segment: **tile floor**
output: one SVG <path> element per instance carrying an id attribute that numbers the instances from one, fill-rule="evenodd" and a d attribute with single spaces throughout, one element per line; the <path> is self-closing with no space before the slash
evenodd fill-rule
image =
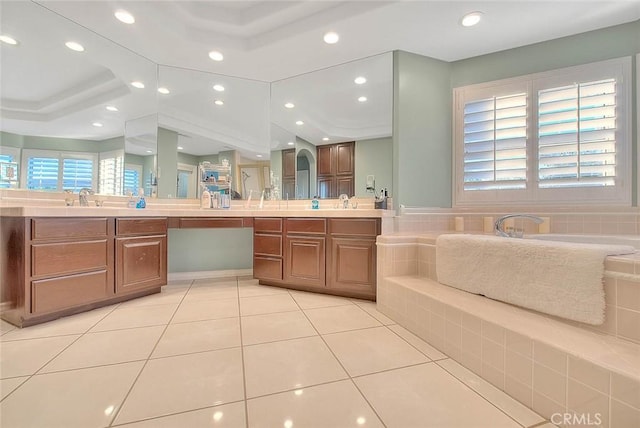
<path id="1" fill-rule="evenodd" d="M 3 322 L 0 331 L 1 382 L 0 424 L 3 428 L 176 427 L 399 427 L 552 427 L 548 422 L 376 311 L 375 302 L 306 293 L 258 285 L 253 278 L 224 278 L 169 283 L 161 293 L 21 330 Z"/>

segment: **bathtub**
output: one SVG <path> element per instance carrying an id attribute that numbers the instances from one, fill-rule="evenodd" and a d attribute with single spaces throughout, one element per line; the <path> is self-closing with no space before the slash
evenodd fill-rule
<path id="1" fill-rule="evenodd" d="M 640 235 L 584 235 L 562 234 L 537 234 L 533 235 L 528 235 L 524 238 L 531 239 L 579 243 L 611 245 L 625 245 L 640 249 Z"/>

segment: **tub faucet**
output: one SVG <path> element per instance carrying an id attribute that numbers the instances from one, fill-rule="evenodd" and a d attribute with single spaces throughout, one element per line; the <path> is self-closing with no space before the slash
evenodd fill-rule
<path id="1" fill-rule="evenodd" d="M 88 196 L 92 194 L 94 194 L 93 190 L 88 188 L 82 188 L 79 192 L 79 205 L 81 206 L 85 206 L 85 207 L 89 205 L 88 200 Z"/>
<path id="2" fill-rule="evenodd" d="M 495 225 L 495 229 L 496 235 L 506 237 L 514 237 L 514 235 L 506 232 L 502 229 L 503 222 L 510 218 L 525 218 L 533 220 L 536 224 L 540 224 L 544 222 L 544 220 L 537 216 L 526 214 L 511 214 L 502 216 L 496 220 Z"/>

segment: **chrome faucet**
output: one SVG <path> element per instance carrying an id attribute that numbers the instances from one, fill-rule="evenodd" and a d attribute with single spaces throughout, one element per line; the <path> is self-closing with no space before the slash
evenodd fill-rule
<path id="1" fill-rule="evenodd" d="M 348 195 L 344 194 L 339 195 L 339 199 L 342 203 L 342 208 L 344 209 L 348 209 L 349 203 L 349 199 Z"/>
<path id="2" fill-rule="evenodd" d="M 533 220 L 536 224 L 540 224 L 544 222 L 544 220 L 537 216 L 526 214 L 508 214 L 510 215 L 505 215 L 497 219 L 495 223 L 495 231 L 496 235 L 506 237 L 512 237 L 516 236 L 512 233 L 505 232 L 502 227 L 504 221 L 510 218 L 525 218 Z"/>
<path id="3" fill-rule="evenodd" d="M 82 188 L 79 192 L 79 205 L 81 206 L 85 206 L 85 207 L 89 205 L 88 200 L 88 196 L 94 194 L 94 190 L 87 188 Z"/>

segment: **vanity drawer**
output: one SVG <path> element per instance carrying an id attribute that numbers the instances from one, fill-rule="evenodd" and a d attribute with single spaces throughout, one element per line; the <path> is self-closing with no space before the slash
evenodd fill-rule
<path id="1" fill-rule="evenodd" d="M 282 259 L 263 257 L 255 256 L 253 263 L 253 272 L 254 278 L 258 278 L 261 280 L 276 280 L 280 281 L 283 277 L 282 269 L 283 263 Z"/>
<path id="2" fill-rule="evenodd" d="M 369 236 L 375 237 L 379 234 L 378 219 L 373 218 L 369 219 L 357 219 L 335 218 L 333 219 L 329 219 L 329 226 L 330 234 L 335 235 L 346 235 Z"/>
<path id="3" fill-rule="evenodd" d="M 31 219 L 31 236 L 32 240 L 47 239 L 101 237 L 106 237 L 108 233 L 107 218 L 68 218 L 35 218 Z"/>
<path id="4" fill-rule="evenodd" d="M 102 240 L 44 244 L 33 244 L 31 248 L 32 254 L 31 269 L 33 277 L 37 277 L 50 276 L 99 269 L 106 269 L 108 264 L 108 248 L 107 239 Z"/>
<path id="5" fill-rule="evenodd" d="M 184 218 L 180 218 L 180 228 L 243 228 L 243 219 L 239 217 L 237 218 L 197 218 L 199 217 L 191 218 L 188 217 Z"/>
<path id="6" fill-rule="evenodd" d="M 265 235 L 257 233 L 254 236 L 254 254 L 268 255 L 277 257 L 282 256 L 282 235 Z"/>
<path id="7" fill-rule="evenodd" d="M 168 223 L 167 218 L 116 218 L 116 235 L 157 235 L 166 234 L 167 232 Z"/>
<path id="8" fill-rule="evenodd" d="M 282 232 L 282 218 L 254 218 L 254 232 L 269 232 L 278 233 Z"/>
<path id="9" fill-rule="evenodd" d="M 32 287 L 31 312 L 35 313 L 45 313 L 81 305 L 97 301 L 106 297 L 108 288 L 108 275 L 106 270 L 96 272 L 86 273 L 50 279 L 31 281 Z"/>
<path id="10" fill-rule="evenodd" d="M 291 233 L 302 234 L 320 234 L 324 235 L 326 232 L 326 219 L 322 218 L 287 218 L 286 221 L 286 230 L 287 234 Z"/>

